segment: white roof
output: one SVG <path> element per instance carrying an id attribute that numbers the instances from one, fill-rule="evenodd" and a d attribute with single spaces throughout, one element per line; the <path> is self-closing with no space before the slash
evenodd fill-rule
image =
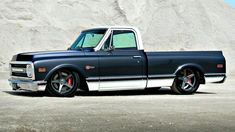
<path id="1" fill-rule="evenodd" d="M 137 42 L 138 46 L 137 45 L 139 51 L 140 50 L 144 50 L 144 49 L 141 36 L 139 29 L 135 27 L 131 26 L 96 26 L 98 27 L 89 28 L 91 29 L 102 28 L 106 28 L 110 30 L 113 29 L 130 29 L 134 31 L 136 35 Z"/>
<path id="2" fill-rule="evenodd" d="M 131 26 L 97 26 L 95 27 L 91 27 L 94 28 L 132 28 L 133 29 L 137 27 Z"/>

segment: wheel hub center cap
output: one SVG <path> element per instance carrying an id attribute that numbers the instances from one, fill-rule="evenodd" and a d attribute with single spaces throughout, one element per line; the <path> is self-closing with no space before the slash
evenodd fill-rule
<path id="1" fill-rule="evenodd" d="M 66 82 L 66 80 L 65 79 L 61 79 L 60 82 L 60 84 L 65 84 Z"/>
<path id="2" fill-rule="evenodd" d="M 188 82 L 188 78 L 186 77 L 184 77 L 183 80 L 184 82 Z"/>

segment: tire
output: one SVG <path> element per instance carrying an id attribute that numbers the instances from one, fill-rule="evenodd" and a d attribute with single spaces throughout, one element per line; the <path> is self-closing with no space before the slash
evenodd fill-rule
<path id="1" fill-rule="evenodd" d="M 66 97 L 73 97 L 77 91 L 77 90 L 80 85 L 80 79 L 78 73 L 70 70 L 62 69 L 53 73 L 47 82 L 47 86 L 46 90 L 49 94 L 53 96 Z"/>
<path id="2" fill-rule="evenodd" d="M 200 84 L 199 80 L 200 76 L 198 72 L 197 71 L 190 68 L 186 68 L 182 70 L 177 74 L 173 84 L 171 88 L 172 90 L 173 91 L 178 94 L 194 94 L 197 90 L 198 89 Z"/>

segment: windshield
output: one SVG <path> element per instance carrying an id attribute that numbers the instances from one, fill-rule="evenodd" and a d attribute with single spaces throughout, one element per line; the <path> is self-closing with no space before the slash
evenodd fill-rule
<path id="1" fill-rule="evenodd" d="M 73 50 L 85 48 L 92 48 L 96 47 L 103 37 L 107 29 L 97 29 L 93 30 L 89 30 L 83 31 L 72 45 L 72 46 L 69 48 Z"/>

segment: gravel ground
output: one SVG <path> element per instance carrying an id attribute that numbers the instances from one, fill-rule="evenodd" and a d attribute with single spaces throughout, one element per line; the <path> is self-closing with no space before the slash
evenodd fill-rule
<path id="1" fill-rule="evenodd" d="M 235 131 L 235 86 L 234 88 L 235 81 L 232 77 L 223 84 L 216 84 L 202 85 L 197 93 L 193 95 L 174 95 L 167 87 L 159 90 L 131 91 L 107 92 L 78 93 L 74 98 L 67 98 L 49 97 L 43 92 L 16 92 L 11 90 L 5 79 L 0 79 L 0 131 L 93 131 L 118 131 L 181 131 L 220 131 Z"/>

